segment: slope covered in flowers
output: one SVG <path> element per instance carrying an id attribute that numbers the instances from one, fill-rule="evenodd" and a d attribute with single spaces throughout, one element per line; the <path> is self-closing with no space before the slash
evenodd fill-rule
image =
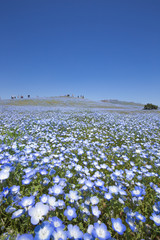
<path id="1" fill-rule="evenodd" d="M 8 109 L 1 113 L 0 123 L 0 239 L 32 240 L 36 239 L 40 240 L 91 239 L 159 239 L 160 233 L 160 116 L 156 114 L 124 114 L 81 111 L 77 112 L 73 111 L 68 112 L 39 110 L 33 111 L 21 111 Z"/>

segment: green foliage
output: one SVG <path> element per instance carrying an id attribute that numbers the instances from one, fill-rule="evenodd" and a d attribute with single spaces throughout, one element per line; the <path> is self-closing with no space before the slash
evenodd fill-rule
<path id="1" fill-rule="evenodd" d="M 158 109 L 158 106 L 156 105 L 150 104 L 152 103 L 146 103 L 148 104 L 144 105 L 144 110 L 147 110 Z"/>

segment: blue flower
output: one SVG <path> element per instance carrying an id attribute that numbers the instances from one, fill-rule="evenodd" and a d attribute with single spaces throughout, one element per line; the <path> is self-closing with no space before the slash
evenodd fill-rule
<path id="1" fill-rule="evenodd" d="M 92 205 L 95 205 L 99 203 L 99 199 L 95 196 L 94 196 L 90 198 L 90 201 Z"/>
<path id="2" fill-rule="evenodd" d="M 26 207 L 35 205 L 34 204 L 35 200 L 34 196 L 29 196 L 31 197 L 23 197 L 21 201 L 20 200 L 19 205 L 25 208 Z"/>
<path id="3" fill-rule="evenodd" d="M 153 209 L 156 214 L 159 214 L 160 212 L 160 201 L 156 202 L 153 206 Z"/>
<path id="4" fill-rule="evenodd" d="M 60 228 L 64 227 L 62 220 L 55 216 L 56 217 L 49 218 L 50 222 L 53 224 L 54 228 L 57 228 L 62 227 Z"/>
<path id="5" fill-rule="evenodd" d="M 16 240 L 33 240 L 34 239 L 32 235 L 30 234 L 23 234 L 19 236 L 18 236 Z"/>
<path id="6" fill-rule="evenodd" d="M 56 177 L 53 177 L 53 182 L 55 183 L 59 183 L 60 179 L 61 178 L 57 175 Z"/>
<path id="7" fill-rule="evenodd" d="M 62 186 L 55 184 L 53 187 L 49 188 L 49 194 L 55 194 L 53 195 L 57 196 L 63 193 L 63 191 Z"/>
<path id="8" fill-rule="evenodd" d="M 58 227 L 60 228 L 56 228 L 56 230 L 54 230 L 53 234 L 52 234 L 54 238 L 54 240 L 66 240 L 67 238 L 67 231 L 65 231 L 64 232 L 63 227 Z"/>
<path id="9" fill-rule="evenodd" d="M 79 199 L 78 192 L 76 191 L 70 190 L 68 195 L 67 195 L 71 200 L 71 202 L 77 201 Z"/>
<path id="10" fill-rule="evenodd" d="M 57 202 L 57 206 L 59 209 L 63 209 L 65 206 L 65 202 L 64 201 L 59 199 Z"/>
<path id="11" fill-rule="evenodd" d="M 92 206 L 91 209 L 92 207 L 92 211 L 93 215 L 97 217 L 98 218 L 100 217 L 98 216 L 102 213 L 101 212 L 98 208 L 98 206 Z"/>
<path id="12" fill-rule="evenodd" d="M 47 215 L 47 214 L 49 210 L 49 209 L 48 205 L 46 205 L 40 202 L 37 202 L 35 206 L 29 209 L 28 213 L 31 217 L 31 223 L 34 225 L 38 224 L 40 220 L 43 220 L 43 216 Z"/>
<path id="13" fill-rule="evenodd" d="M 65 211 L 64 212 L 65 217 L 66 216 L 68 220 L 72 220 L 72 219 L 77 217 L 76 210 L 75 208 L 71 208 L 69 205 Z"/>
<path id="14" fill-rule="evenodd" d="M 84 239 L 85 240 L 93 240 L 93 236 L 88 233 L 85 233 L 83 237 Z"/>
<path id="15" fill-rule="evenodd" d="M 107 193 L 105 193 L 104 198 L 108 200 L 111 200 L 113 197 L 111 193 L 109 192 Z"/>
<path id="16" fill-rule="evenodd" d="M 137 230 L 137 227 L 136 227 L 134 218 L 130 216 L 127 215 L 126 221 L 129 225 L 130 229 L 134 232 L 138 231 Z"/>
<path id="17" fill-rule="evenodd" d="M 133 196 L 137 197 L 140 197 L 143 193 L 143 189 L 140 187 L 139 186 L 135 186 L 135 189 L 131 191 L 132 196 L 135 197 Z"/>
<path id="18" fill-rule="evenodd" d="M 46 169 L 40 169 L 39 172 L 41 175 L 46 175 L 48 173 Z"/>
<path id="19" fill-rule="evenodd" d="M 68 227 L 68 236 L 71 240 L 72 238 L 76 240 L 84 238 L 83 237 L 83 232 L 81 231 L 80 230 L 78 226 L 76 224 L 75 226 L 71 224 L 69 224 Z"/>
<path id="20" fill-rule="evenodd" d="M 105 240 L 110 238 L 111 236 L 110 232 L 108 231 L 106 225 L 104 223 L 98 224 L 100 223 L 94 223 L 93 235 L 94 237 L 99 239 L 100 240 Z"/>
<path id="21" fill-rule="evenodd" d="M 18 210 L 13 213 L 11 218 L 13 219 L 16 218 L 20 217 L 24 212 L 24 209 L 20 209 Z"/>
<path id="22" fill-rule="evenodd" d="M 112 218 L 111 217 L 112 224 L 112 228 L 121 235 L 123 235 L 124 231 L 126 230 L 126 226 L 123 224 L 121 219 L 119 218 L 116 219 Z"/>
<path id="23" fill-rule="evenodd" d="M 30 178 L 26 178 L 22 180 L 22 184 L 24 185 L 28 185 L 32 180 Z"/>
<path id="24" fill-rule="evenodd" d="M 50 209 L 51 210 L 55 210 L 57 206 L 57 202 L 55 197 L 51 196 L 53 197 L 48 196 L 48 202 Z"/>
<path id="25" fill-rule="evenodd" d="M 40 197 L 40 201 L 43 203 L 47 203 L 48 199 L 48 195 L 44 194 Z"/>
<path id="26" fill-rule="evenodd" d="M 119 191 L 119 188 L 116 186 L 109 186 L 109 193 L 113 194 L 111 193 L 113 193 L 117 195 Z"/>
<path id="27" fill-rule="evenodd" d="M 135 216 L 138 221 L 140 221 L 145 222 L 146 220 L 146 219 L 143 215 L 138 212 L 137 211 Z"/>
<path id="28" fill-rule="evenodd" d="M 5 180 L 9 178 L 9 172 L 4 170 L 0 171 L 0 179 L 1 181 Z"/>
<path id="29" fill-rule="evenodd" d="M 5 198 L 8 194 L 9 194 L 10 190 L 8 187 L 4 187 L 6 188 L 3 188 L 3 192 L 2 193 Z"/>
<path id="30" fill-rule="evenodd" d="M 10 189 L 12 194 L 17 194 L 20 190 L 20 186 L 13 185 Z"/>
<path id="31" fill-rule="evenodd" d="M 54 230 L 52 226 L 49 222 L 45 221 L 42 223 L 43 224 L 37 226 L 34 231 L 35 231 L 35 236 L 34 240 L 50 240 L 51 234 L 52 236 L 53 230 Z"/>
<path id="32" fill-rule="evenodd" d="M 153 215 L 149 218 L 154 221 L 157 226 L 160 226 L 160 215 L 158 215 L 154 213 L 151 214 Z"/>

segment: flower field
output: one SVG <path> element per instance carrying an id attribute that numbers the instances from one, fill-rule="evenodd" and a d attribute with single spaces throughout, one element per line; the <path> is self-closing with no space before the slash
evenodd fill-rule
<path id="1" fill-rule="evenodd" d="M 146 239 L 160 240 L 160 115 L 155 113 L 132 113 L 128 114 L 81 110 L 82 111 L 58 111 L 39 109 L 19 110 L 10 108 L 1 112 L 0 119 L 0 239 L 33 240 L 50 240 L 82 239 L 86 240 L 97 239 L 103 240 L 108 239 Z"/>

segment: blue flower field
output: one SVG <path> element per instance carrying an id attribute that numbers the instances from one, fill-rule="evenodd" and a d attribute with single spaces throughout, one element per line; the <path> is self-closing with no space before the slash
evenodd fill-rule
<path id="1" fill-rule="evenodd" d="M 40 108 L 14 108 L 10 107 L 1 111 L 0 118 L 0 239 L 17 240 L 64 240 L 71 239 L 80 240 L 109 239 L 160 240 L 160 235 L 160 113 L 139 112 L 125 113 L 116 112 L 63 109 L 59 110 Z"/>

